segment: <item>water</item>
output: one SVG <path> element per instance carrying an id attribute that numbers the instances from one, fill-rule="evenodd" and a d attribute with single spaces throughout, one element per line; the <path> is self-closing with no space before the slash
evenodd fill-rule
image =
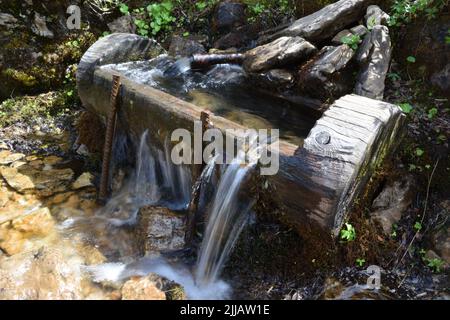
<path id="1" fill-rule="evenodd" d="M 247 215 L 253 203 L 251 202 L 244 204 L 240 203 L 238 196 L 243 182 L 247 176 L 249 172 L 253 169 L 253 165 L 242 166 L 239 158 L 236 158 L 226 169 L 220 181 L 211 206 L 208 217 L 207 225 L 199 253 L 195 274 L 196 283 L 201 287 L 206 286 L 217 281 L 224 264 L 239 236 L 244 226 L 247 219 Z"/>
<path id="2" fill-rule="evenodd" d="M 207 221 L 205 230 L 195 266 L 191 269 L 186 265 L 178 263 L 170 263 L 162 258 L 143 258 L 128 264 L 120 263 L 111 263 L 89 268 L 88 270 L 96 281 L 121 281 L 132 276 L 144 276 L 152 272 L 176 282 L 183 286 L 189 299 L 225 299 L 231 296 L 231 287 L 220 279 L 220 275 L 229 255 L 248 219 L 248 214 L 254 202 L 253 200 L 242 196 L 241 192 L 246 180 L 253 171 L 259 158 L 259 152 L 264 145 L 258 145 L 255 138 L 249 142 L 250 146 L 249 151 L 240 150 L 234 160 L 228 165 L 219 166 L 215 163 L 223 155 L 217 155 L 211 159 L 203 171 L 200 178 L 200 202 L 204 203 L 198 208 L 208 208 Z M 221 176 L 216 185 L 215 177 L 217 174 L 216 170 L 220 171 Z M 142 175 L 141 167 L 137 166 L 138 175 Z M 212 198 L 208 196 L 213 188 L 214 190 Z M 140 154 L 139 159 L 148 159 Z M 169 171 L 166 176 L 173 178 Z M 142 145 L 139 151 L 146 150 Z M 149 177 L 155 177 L 151 173 Z M 148 166 L 148 170 L 152 171 Z"/>
<path id="3" fill-rule="evenodd" d="M 189 62 L 184 58 L 175 62 L 167 56 L 161 56 L 150 61 L 132 62 L 115 65 L 108 65 L 101 68 L 112 69 L 119 72 L 124 76 L 140 84 L 145 84 L 166 92 L 181 99 L 192 103 L 213 113 L 250 128 L 257 129 L 268 129 L 275 128 L 280 129 L 280 139 L 287 141 L 299 146 L 303 145 L 303 140 L 309 133 L 317 119 L 306 115 L 301 112 L 298 105 L 258 90 L 249 81 L 245 72 L 241 66 L 229 64 L 219 64 L 204 72 L 189 70 Z M 184 70 L 175 77 L 165 75 L 166 70 Z"/>

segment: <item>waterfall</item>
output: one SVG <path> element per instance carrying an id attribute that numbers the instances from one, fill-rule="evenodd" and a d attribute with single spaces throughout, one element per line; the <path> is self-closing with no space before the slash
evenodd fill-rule
<path id="1" fill-rule="evenodd" d="M 190 199 L 191 181 L 190 172 L 187 167 L 174 165 L 170 160 L 168 151 L 170 146 L 167 142 L 164 152 L 160 150 L 152 148 L 148 145 L 148 129 L 141 136 L 139 140 L 135 169 L 126 183 L 117 193 L 113 195 L 106 205 L 96 215 L 108 219 L 114 226 L 131 225 L 135 223 L 140 208 L 150 205 L 165 205 L 175 210 L 184 209 L 188 206 Z M 159 176 L 156 172 L 160 171 Z"/>
<path id="2" fill-rule="evenodd" d="M 218 185 L 209 211 L 206 229 L 200 249 L 195 270 L 195 278 L 196 282 L 200 287 L 209 285 L 218 281 L 220 273 L 227 259 L 247 221 L 248 214 L 254 202 L 251 198 L 243 201 L 239 197 L 242 185 L 246 178 L 253 170 L 258 160 L 262 146 L 257 144 L 257 137 L 250 137 L 250 141 L 249 148 L 247 152 L 243 149 L 239 150 L 237 155 L 228 166 L 226 166 Z M 211 170 L 208 165 L 205 170 Z"/>

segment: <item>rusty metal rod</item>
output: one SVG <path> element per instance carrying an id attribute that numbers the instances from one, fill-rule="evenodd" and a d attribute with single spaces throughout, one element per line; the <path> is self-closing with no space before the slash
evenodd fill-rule
<path id="1" fill-rule="evenodd" d="M 185 241 L 188 246 L 191 246 L 194 239 L 195 233 L 198 217 L 198 206 L 200 198 L 200 194 L 202 183 L 200 177 L 206 165 L 202 160 L 202 164 L 196 165 L 195 174 L 197 178 L 193 188 L 193 191 L 187 214 L 188 215 L 187 222 L 187 228 L 186 232 Z M 208 112 L 202 111 L 200 117 L 202 124 L 202 136 L 212 125 L 210 121 L 210 115 Z M 201 153 L 202 151 L 202 159 L 203 157 L 203 151 L 205 147 L 205 143 L 203 143 Z"/>
<path id="2" fill-rule="evenodd" d="M 108 114 L 103 152 L 102 170 L 98 200 L 99 203 L 105 203 L 108 197 L 109 189 L 109 184 L 110 170 L 112 151 L 116 123 L 118 110 L 118 98 L 119 90 L 121 86 L 121 80 L 119 75 L 113 75 L 112 87 L 111 91 L 110 100 L 110 109 Z"/>

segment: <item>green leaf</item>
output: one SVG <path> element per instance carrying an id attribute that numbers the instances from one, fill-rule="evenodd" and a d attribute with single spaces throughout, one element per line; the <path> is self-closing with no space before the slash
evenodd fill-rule
<path id="1" fill-rule="evenodd" d="M 418 157 L 419 157 L 423 156 L 425 152 L 424 150 L 420 148 L 416 148 L 415 153 Z"/>
<path id="2" fill-rule="evenodd" d="M 407 62 L 411 63 L 415 63 L 416 62 L 416 58 L 413 56 L 408 56 L 406 60 L 407 60 Z"/>
<path id="3" fill-rule="evenodd" d="M 421 223 L 420 222 L 416 222 L 414 225 L 414 229 L 418 232 L 419 232 L 421 231 L 423 227 Z"/>
<path id="4" fill-rule="evenodd" d="M 403 103 L 398 106 L 402 109 L 402 110 L 404 113 L 409 114 L 413 109 L 413 107 L 408 103 Z"/>
<path id="5" fill-rule="evenodd" d="M 428 112 L 428 117 L 429 119 L 433 119 L 436 115 L 438 113 L 438 109 L 434 107 L 435 108 L 431 108 Z"/>

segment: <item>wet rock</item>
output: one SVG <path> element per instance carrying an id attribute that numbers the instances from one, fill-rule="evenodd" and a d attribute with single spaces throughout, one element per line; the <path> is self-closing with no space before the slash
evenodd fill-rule
<path id="1" fill-rule="evenodd" d="M 112 33 L 135 33 L 136 29 L 133 19 L 131 15 L 125 15 L 121 17 L 120 17 L 109 23 L 107 25 L 109 29 Z"/>
<path id="2" fill-rule="evenodd" d="M 233 0 L 226 0 L 221 2 L 217 5 L 214 13 L 212 22 L 213 28 L 215 32 L 223 33 L 231 31 L 233 28 L 244 25 L 246 22 L 246 7 L 244 3 L 239 1 Z"/>
<path id="3" fill-rule="evenodd" d="M 374 99 L 382 100 L 384 96 L 385 82 L 386 76 L 390 65 L 392 50 L 391 40 L 389 34 L 389 30 L 386 26 L 376 25 L 372 30 L 369 35 L 367 35 L 357 55 L 357 60 L 361 65 L 362 67 L 357 78 L 357 82 L 355 88 L 355 93 L 359 95 Z"/>
<path id="4" fill-rule="evenodd" d="M 190 56 L 194 54 L 202 54 L 207 53 L 203 45 L 191 37 L 184 37 L 176 35 L 172 37 L 172 38 L 169 50 L 169 55 L 176 57 L 181 57 Z"/>
<path id="5" fill-rule="evenodd" d="M 158 277 L 152 274 L 145 277 L 136 277 L 129 280 L 124 284 L 121 290 L 122 300 L 166 300 L 166 296 L 164 292 L 160 289 L 161 285 L 157 282 Z"/>
<path id="6" fill-rule="evenodd" d="M 29 235 L 36 236 L 44 237 L 50 234 L 53 230 L 55 226 L 55 222 L 48 208 L 42 208 L 33 212 L 22 217 L 16 219 L 11 222 L 11 227 L 15 230 Z"/>
<path id="7" fill-rule="evenodd" d="M 1 13 L 0 11 L 0 27 L 4 27 L 8 29 L 10 29 L 14 28 L 17 24 L 18 20 L 12 15 L 7 13 Z"/>
<path id="8" fill-rule="evenodd" d="M 260 88 L 278 91 L 282 91 L 292 86 L 295 80 L 295 76 L 293 72 L 285 69 L 273 69 L 269 71 L 264 73 L 259 73 L 251 74 L 251 78 L 254 83 Z"/>
<path id="9" fill-rule="evenodd" d="M 25 156 L 24 154 L 18 153 L 12 153 L 11 151 L 7 150 L 2 150 L 4 151 L 0 151 L 0 165 L 8 165 L 16 161 L 23 159 Z"/>
<path id="10" fill-rule="evenodd" d="M 374 210 L 371 214 L 371 220 L 379 224 L 386 235 L 391 235 L 393 224 L 398 222 L 401 218 L 403 213 L 411 205 L 414 195 L 414 180 L 412 176 L 406 176 L 401 179 L 388 183 L 377 198 L 373 201 L 372 209 Z"/>
<path id="11" fill-rule="evenodd" d="M 367 9 L 364 19 L 366 25 L 371 31 L 375 26 L 380 25 L 386 25 L 389 19 L 389 15 L 382 10 L 381 8 L 376 5 L 370 5 Z"/>
<path id="12" fill-rule="evenodd" d="M 87 187 L 93 186 L 93 181 L 94 177 L 91 173 L 87 172 L 85 172 L 77 178 L 75 182 L 72 185 L 72 189 L 76 189 L 74 190 L 81 189 Z"/>
<path id="13" fill-rule="evenodd" d="M 349 79 L 349 73 L 344 73 L 344 70 L 356 52 L 347 45 L 345 44 L 337 47 L 329 46 L 325 47 L 320 51 L 316 57 L 301 68 L 299 74 L 299 87 L 302 92 L 309 93 L 307 94 L 314 97 L 325 98 L 335 96 L 341 96 L 350 90 L 349 83 L 351 83 L 351 79 Z"/>
<path id="14" fill-rule="evenodd" d="M 39 167 L 34 167 L 30 165 L 24 165 L 18 168 L 6 167 L 0 167 L 0 173 L 6 181 L 12 188 L 21 193 L 26 193 L 35 192 L 41 196 L 49 196 L 59 192 L 63 192 L 68 188 L 69 184 L 73 178 L 74 172 L 70 169 L 60 169 L 40 170 Z"/>
<path id="15" fill-rule="evenodd" d="M 0 214 L 0 248 L 9 255 L 14 255 L 19 253 L 36 249 L 40 240 L 48 237 L 50 238 L 55 235 L 55 222 L 50 213 L 49 209 L 45 208 L 28 210 L 17 208 L 13 212 L 9 212 L 9 214 Z"/>
<path id="16" fill-rule="evenodd" d="M 432 84 L 440 89 L 444 92 L 450 92 L 450 63 L 449 63 L 440 71 L 435 73 L 431 76 L 431 80 Z"/>
<path id="17" fill-rule="evenodd" d="M 54 38 L 54 33 L 48 29 L 46 22 L 46 18 L 38 13 L 39 12 L 35 12 L 33 25 L 31 26 L 33 33 L 34 33 L 39 36 L 49 38 Z"/>
<path id="18" fill-rule="evenodd" d="M 183 249 L 185 244 L 185 228 L 184 217 L 170 211 L 169 209 L 160 207 L 146 207 L 141 209 L 140 210 L 139 215 L 140 237 L 145 254 L 156 254 L 161 251 L 176 250 Z"/>
<path id="19" fill-rule="evenodd" d="M 273 68 L 283 66 L 292 63 L 299 63 L 307 59 L 318 50 L 312 44 L 300 37 L 282 37 L 272 42 L 255 48 L 247 52 L 244 62 L 244 68 L 249 72 L 259 72 Z"/>
<path id="20" fill-rule="evenodd" d="M 274 39 L 285 36 L 299 36 L 309 41 L 315 42 L 319 42 L 331 37 L 341 30 L 345 27 L 352 24 L 360 19 L 364 14 L 368 1 L 366 0 L 341 0 L 327 6 L 320 10 L 308 16 L 299 19 L 286 28 L 271 35 L 265 36 L 259 39 L 258 43 L 265 43 Z"/>
<path id="21" fill-rule="evenodd" d="M 43 247 L 38 250 L 12 256 L 4 259 L 0 261 L 0 300 L 60 300 L 83 299 L 82 293 L 80 262 L 75 263 L 74 259 L 69 259 L 62 254 L 59 250 L 47 247 Z"/>

